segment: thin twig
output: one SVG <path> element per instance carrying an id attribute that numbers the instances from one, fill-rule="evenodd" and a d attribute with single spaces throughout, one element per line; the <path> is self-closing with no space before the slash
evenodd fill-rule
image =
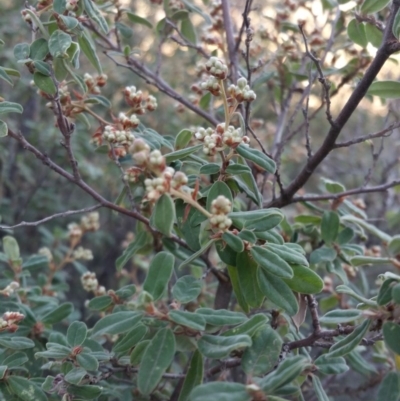
<path id="1" fill-rule="evenodd" d="M 223 15 L 224 25 L 227 45 L 231 70 L 231 79 L 235 84 L 238 78 L 238 72 L 239 68 L 238 65 L 238 61 L 234 36 L 234 31 L 231 17 L 230 2 L 229 0 L 221 0 Z"/>
<path id="2" fill-rule="evenodd" d="M 18 228 L 23 227 L 31 226 L 35 227 L 52 220 L 56 218 L 61 218 L 73 215 L 78 214 L 88 213 L 103 207 L 101 204 L 98 204 L 93 206 L 77 210 L 73 210 L 64 212 L 57 213 L 37 221 L 31 222 L 27 222 L 23 221 L 15 225 L 11 226 L 0 225 L 0 229 L 9 230 Z"/>

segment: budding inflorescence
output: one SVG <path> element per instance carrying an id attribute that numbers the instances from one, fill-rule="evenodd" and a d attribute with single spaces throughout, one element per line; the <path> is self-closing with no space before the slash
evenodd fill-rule
<path id="1" fill-rule="evenodd" d="M 211 75 L 217 78 L 222 80 L 226 79 L 228 72 L 228 68 L 224 62 L 216 57 L 211 57 L 206 63 L 205 65 L 206 69 L 210 74 Z"/>
<path id="2" fill-rule="evenodd" d="M 211 206 L 211 211 L 212 215 L 209 220 L 213 228 L 222 231 L 227 231 L 232 224 L 232 220 L 226 215 L 231 212 L 232 206 L 231 201 L 222 194 L 212 201 Z"/>
<path id="3" fill-rule="evenodd" d="M 194 135 L 196 139 L 204 143 L 203 152 L 207 155 L 213 156 L 219 151 L 223 151 L 226 147 L 235 148 L 240 144 L 248 145 L 250 141 L 248 137 L 242 135 L 241 128 L 236 128 L 230 125 L 225 130 L 225 122 L 217 125 L 216 129 L 209 128 L 205 129 L 201 127 L 197 129 Z"/>
<path id="4" fill-rule="evenodd" d="M 20 286 L 18 282 L 14 281 L 11 282 L 11 283 L 6 286 L 3 290 L 0 290 L 0 294 L 9 297 L 14 294 L 15 290 L 17 290 Z"/>
<path id="5" fill-rule="evenodd" d="M 18 312 L 5 312 L 0 320 L 0 332 L 3 331 L 15 332 L 18 328 L 18 323 L 20 323 L 25 317 L 24 315 Z"/>
<path id="6" fill-rule="evenodd" d="M 127 149 L 131 145 L 135 139 L 135 136 L 127 129 L 123 129 L 121 130 L 116 128 L 115 126 L 107 125 L 104 129 L 102 139 L 110 143 Z"/>
<path id="7" fill-rule="evenodd" d="M 256 95 L 254 91 L 250 89 L 246 79 L 242 77 L 238 79 L 237 84 L 238 85 L 233 85 L 233 84 L 229 86 L 227 91 L 231 98 L 235 99 L 238 103 L 245 101 L 250 102 L 256 99 Z"/>
<path id="8" fill-rule="evenodd" d="M 85 249 L 81 246 L 80 245 L 73 253 L 73 255 L 72 255 L 75 260 L 85 260 L 90 261 L 88 260 L 93 260 L 93 254 L 91 250 L 89 249 Z"/>
<path id="9" fill-rule="evenodd" d="M 100 286 L 96 277 L 96 274 L 92 272 L 86 272 L 88 273 L 84 273 L 81 277 L 81 282 L 83 287 L 85 291 L 89 292 L 93 292 L 97 296 L 104 295 L 106 294 L 106 290 L 104 286 Z"/>
<path id="10" fill-rule="evenodd" d="M 105 86 L 106 83 L 108 79 L 108 77 L 106 74 L 102 74 L 98 76 L 94 77 L 91 75 L 85 72 L 84 77 L 84 81 L 88 88 L 89 93 L 94 94 L 100 94 L 101 92 L 101 87 Z"/>

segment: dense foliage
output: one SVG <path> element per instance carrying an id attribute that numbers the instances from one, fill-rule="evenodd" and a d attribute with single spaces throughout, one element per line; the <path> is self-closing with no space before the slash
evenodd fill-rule
<path id="1" fill-rule="evenodd" d="M 41 0 L 32 5 L 5 1 L 0 20 L 0 113 L 3 251 L 0 256 L 0 400 L 89 400 L 252 401 L 372 399 L 382 401 L 400 399 L 400 307 L 399 162 L 396 138 L 399 126 L 396 98 L 400 98 L 400 83 L 391 79 L 400 49 L 400 2 L 384 0 L 237 1 L 152 0 L 146 1 Z"/>

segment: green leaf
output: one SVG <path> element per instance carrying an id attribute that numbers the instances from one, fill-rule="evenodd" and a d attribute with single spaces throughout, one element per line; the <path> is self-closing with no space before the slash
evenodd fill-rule
<path id="1" fill-rule="evenodd" d="M 129 19 L 132 23 L 138 24 L 146 26 L 151 29 L 153 28 L 153 26 L 150 21 L 137 15 L 132 13 L 132 12 L 127 11 L 127 15 Z"/>
<path id="2" fill-rule="evenodd" d="M 87 334 L 87 327 L 85 323 L 84 322 L 74 321 L 69 327 L 67 331 L 67 340 L 69 345 L 73 347 L 81 345 L 86 340 Z"/>
<path id="3" fill-rule="evenodd" d="M 293 271 L 289 264 L 279 256 L 272 251 L 267 248 L 262 247 L 258 246 L 253 246 L 250 251 L 252 257 L 263 270 L 267 272 L 283 278 L 289 278 L 293 277 Z"/>
<path id="4" fill-rule="evenodd" d="M 200 108 L 204 110 L 208 110 L 209 109 L 212 98 L 212 96 L 210 92 L 208 92 L 200 98 L 199 104 Z"/>
<path id="5" fill-rule="evenodd" d="M 197 349 L 193 354 L 190 363 L 184 382 L 181 389 L 178 401 L 189 401 L 191 392 L 192 392 L 193 388 L 201 384 L 203 380 L 204 365 L 203 364 L 203 358 L 200 352 Z"/>
<path id="6" fill-rule="evenodd" d="M 253 211 L 241 212 L 232 212 L 228 214 L 232 221 L 235 227 L 241 230 L 245 228 L 245 229 L 257 231 L 261 232 L 268 231 L 272 229 L 281 223 L 284 217 L 282 212 L 278 209 L 270 208 L 268 209 L 262 209 Z"/>
<path id="7" fill-rule="evenodd" d="M 74 309 L 73 304 L 68 302 L 69 303 L 64 303 L 48 313 L 43 316 L 41 320 L 43 324 L 48 324 L 52 325 L 60 322 L 66 318 L 72 313 Z"/>
<path id="8" fill-rule="evenodd" d="M 83 385 L 77 386 L 72 384 L 68 386 L 68 394 L 72 395 L 74 400 L 75 399 L 84 400 L 88 400 L 97 399 L 101 394 L 103 390 L 103 388 L 99 386 L 93 385 Z"/>
<path id="9" fill-rule="evenodd" d="M 241 364 L 244 371 L 251 376 L 262 376 L 273 370 L 274 366 L 277 364 L 283 342 L 281 338 L 277 333 L 277 332 L 270 327 L 265 326 L 258 330 L 252 338 L 252 343 L 251 347 L 247 348 L 243 354 Z"/>
<path id="10" fill-rule="evenodd" d="M 16 352 L 8 356 L 5 360 L 4 358 L 3 364 L 7 366 L 8 368 L 12 368 L 20 366 L 24 364 L 29 361 L 29 359 L 25 353 L 21 352 Z"/>
<path id="11" fill-rule="evenodd" d="M 217 197 L 221 195 L 226 197 L 231 203 L 233 202 L 232 193 L 230 189 L 227 184 L 222 181 L 216 181 L 211 187 L 207 195 L 207 205 L 206 207 L 209 212 L 211 212 L 211 207 L 212 203 Z"/>
<path id="12" fill-rule="evenodd" d="M 318 401 L 330 401 L 326 393 L 320 380 L 316 375 L 312 375 L 311 377 L 312 377 L 313 386 L 316 396 L 317 394 Z"/>
<path id="13" fill-rule="evenodd" d="M 108 295 L 104 295 L 102 296 L 96 297 L 90 300 L 88 306 L 90 309 L 97 310 L 101 311 L 107 309 L 111 304 L 112 306 L 113 302 L 112 298 Z"/>
<path id="14" fill-rule="evenodd" d="M 236 262 L 236 266 L 237 272 L 240 291 L 244 298 L 247 304 L 251 307 L 257 308 L 260 307 L 264 299 L 264 295 L 261 290 L 258 283 L 257 278 L 257 271 L 259 268 L 257 265 L 256 261 L 252 259 L 247 251 L 237 254 Z"/>
<path id="15" fill-rule="evenodd" d="M 296 315 L 298 308 L 297 300 L 289 286 L 280 278 L 262 269 L 258 269 L 258 280 L 260 288 L 264 295 L 271 301 L 279 307 L 283 309 L 291 316 Z"/>
<path id="16" fill-rule="evenodd" d="M 198 308 L 195 313 L 201 315 L 205 319 L 206 323 L 215 326 L 236 325 L 242 323 L 247 320 L 247 316 L 242 313 L 221 309 L 222 310 L 216 310 L 209 308 Z"/>
<path id="17" fill-rule="evenodd" d="M 76 367 L 72 369 L 64 376 L 64 380 L 68 383 L 78 385 L 83 379 L 87 374 L 86 370 L 80 367 Z"/>
<path id="18" fill-rule="evenodd" d="M 118 353 L 124 353 L 138 344 L 140 340 L 144 337 L 148 330 L 146 326 L 140 323 L 139 323 L 128 332 L 125 335 L 125 336 L 116 343 L 113 348 L 113 352 Z"/>
<path id="19" fill-rule="evenodd" d="M 378 373 L 375 367 L 375 366 L 370 363 L 367 362 L 356 349 L 346 355 L 346 359 L 351 369 L 363 375 L 364 376 L 369 376 L 372 374 L 374 375 Z"/>
<path id="20" fill-rule="evenodd" d="M 66 9 L 66 0 L 54 0 L 53 3 L 53 9 L 56 13 L 61 14 L 63 14 Z"/>
<path id="21" fill-rule="evenodd" d="M 150 264 L 149 270 L 143 285 L 143 289 L 152 295 L 155 301 L 162 297 L 168 285 L 169 280 L 172 274 L 174 267 L 174 256 L 167 252 L 160 252 L 154 256 Z"/>
<path id="22" fill-rule="evenodd" d="M 361 256 L 355 256 L 351 258 L 350 257 L 350 261 L 353 266 L 360 266 L 370 264 L 374 264 L 372 265 L 379 264 L 386 264 L 390 263 L 390 258 L 379 257 Z"/>
<path id="23" fill-rule="evenodd" d="M 55 58 L 59 57 L 62 58 L 67 55 L 67 51 L 70 46 L 72 42 L 71 36 L 64 32 L 58 29 L 58 30 L 54 31 L 50 38 L 48 42 L 49 51 L 51 55 Z"/>
<path id="24" fill-rule="evenodd" d="M 206 321 L 201 315 L 186 311 L 171 310 L 168 315 L 170 320 L 177 324 L 190 328 L 197 331 L 201 331 L 205 330 Z"/>
<path id="25" fill-rule="evenodd" d="M 106 316 L 97 321 L 91 332 L 91 338 L 96 338 L 106 334 L 114 335 L 124 333 L 128 331 L 139 322 L 142 318 L 142 313 L 138 312 L 130 311 L 120 311 Z"/>
<path id="26" fill-rule="evenodd" d="M 26 401 L 47 401 L 47 397 L 43 391 L 31 380 L 19 376 L 13 375 L 7 378 L 7 383 L 12 393 L 18 396 L 21 400 Z"/>
<path id="27" fill-rule="evenodd" d="M 400 376 L 399 372 L 388 372 L 385 376 L 379 387 L 377 396 L 376 401 L 398 401 L 400 397 Z"/>
<path id="28" fill-rule="evenodd" d="M 49 49 L 48 45 L 47 40 L 43 38 L 40 38 L 36 40 L 30 45 L 30 52 L 29 57 L 33 60 L 44 60 L 48 53 L 49 53 Z"/>
<path id="29" fill-rule="evenodd" d="M 322 220 L 321 217 L 317 216 L 309 215 L 300 215 L 295 217 L 294 216 L 294 221 L 298 223 L 305 224 L 311 224 L 315 225 L 320 224 L 321 220 Z"/>
<path id="30" fill-rule="evenodd" d="M 134 366 L 140 364 L 141 361 L 145 351 L 150 342 L 150 340 L 144 340 L 137 345 L 132 352 L 130 356 L 130 364 Z"/>
<path id="31" fill-rule="evenodd" d="M 324 183 L 326 190 L 330 193 L 336 194 L 337 193 L 343 192 L 346 190 L 345 186 L 341 183 L 335 181 L 329 180 L 331 179 L 322 178 L 322 180 Z"/>
<path id="32" fill-rule="evenodd" d="M 377 305 L 378 304 L 374 301 L 367 299 L 360 295 L 356 293 L 351 289 L 345 285 L 340 285 L 336 287 L 336 292 L 340 293 L 344 293 L 347 294 L 361 302 L 364 303 L 369 306 L 376 307 Z"/>
<path id="33" fill-rule="evenodd" d="M 376 300 L 378 305 L 379 305 L 383 306 L 392 301 L 392 289 L 397 282 L 396 280 L 392 279 L 386 279 L 382 284 L 379 290 L 378 296 Z"/>
<path id="34" fill-rule="evenodd" d="M 195 29 L 189 17 L 186 18 L 181 21 L 181 27 L 180 31 L 183 37 L 189 42 L 193 44 L 197 44 L 197 37 Z"/>
<path id="35" fill-rule="evenodd" d="M 222 236 L 222 239 L 236 252 L 242 252 L 244 249 L 244 244 L 240 237 L 234 234 L 230 231 L 226 231 Z"/>
<path id="36" fill-rule="evenodd" d="M 9 261 L 16 261 L 20 260 L 20 251 L 19 246 L 17 242 L 14 237 L 10 236 L 4 236 L 2 241 L 3 243 L 3 249 L 6 256 Z M 1 109 L 1 104 L 3 103 L 0 103 L 0 111 Z"/>
<path id="37" fill-rule="evenodd" d="M 323 262 L 331 262 L 335 260 L 337 256 L 337 253 L 335 249 L 323 246 L 319 248 L 314 250 L 310 255 L 310 263 L 313 264 L 317 264 Z"/>
<path id="38" fill-rule="evenodd" d="M 309 264 L 306 257 L 295 249 L 291 247 L 286 244 L 280 245 L 281 244 L 267 243 L 264 247 L 268 249 L 277 255 L 285 261 L 292 264 L 296 264 L 306 266 L 310 265 Z"/>
<path id="39" fill-rule="evenodd" d="M 376 81 L 372 83 L 368 90 L 367 94 L 373 96 L 378 96 L 385 99 L 394 99 L 400 97 L 400 82 L 389 80 L 384 81 Z"/>
<path id="40" fill-rule="evenodd" d="M 355 43 L 364 48 L 368 45 L 368 40 L 366 34 L 365 25 L 363 22 L 359 22 L 355 19 L 351 20 L 347 27 L 347 33 L 350 39 Z"/>
<path id="41" fill-rule="evenodd" d="M 371 14 L 379 11 L 383 9 L 389 4 L 390 0 L 365 0 L 362 5 L 361 8 L 361 12 L 364 14 Z"/>
<path id="42" fill-rule="evenodd" d="M 150 221 L 151 226 L 163 234 L 168 238 L 172 236 L 172 232 L 174 224 L 176 219 L 174 202 L 169 194 L 163 194 L 157 201 L 155 205 L 151 216 Z"/>
<path id="43" fill-rule="evenodd" d="M 400 304 L 400 283 L 397 283 L 392 289 L 392 297 L 393 301 L 397 304 Z"/>
<path id="44" fill-rule="evenodd" d="M 33 79 L 35 84 L 39 89 L 48 94 L 53 95 L 56 93 L 56 87 L 53 80 L 50 76 L 47 76 L 39 72 L 35 72 L 33 76 Z"/>
<path id="45" fill-rule="evenodd" d="M 396 13 L 392 28 L 392 32 L 394 36 L 398 39 L 399 39 L 400 33 L 400 11 L 399 9 Z M 381 32 L 381 36 L 383 36 L 382 34 Z"/>
<path id="46" fill-rule="evenodd" d="M 4 68 L 0 66 L 0 78 L 7 82 L 8 83 L 12 86 L 14 85 L 13 81 L 9 77 Z"/>
<path id="47" fill-rule="evenodd" d="M 28 60 L 29 58 L 30 51 L 30 47 L 28 43 L 20 43 L 16 45 L 13 50 L 14 56 L 17 61 Z"/>
<path id="48" fill-rule="evenodd" d="M 184 304 L 194 300 L 198 297 L 201 292 L 202 288 L 202 282 L 189 274 L 178 279 L 172 288 L 172 294 L 175 299 L 180 302 Z"/>
<path id="49" fill-rule="evenodd" d="M 106 21 L 101 12 L 95 3 L 91 0 L 83 0 L 83 2 L 84 8 L 88 16 L 96 22 L 100 27 L 104 34 L 108 34 L 109 29 Z"/>
<path id="50" fill-rule="evenodd" d="M 90 371 L 97 371 L 99 366 L 99 363 L 97 359 L 93 356 L 88 353 L 84 352 L 82 352 L 77 355 L 76 359 L 78 364 L 84 369 Z"/>
<path id="51" fill-rule="evenodd" d="M 203 335 L 198 342 L 198 349 L 205 357 L 213 359 L 218 359 L 223 358 L 227 356 L 233 351 L 239 349 L 248 347 L 252 345 L 251 338 L 247 335 L 240 335 L 224 337 L 220 336 L 208 335 Z"/>
<path id="52" fill-rule="evenodd" d="M 383 32 L 380 30 L 374 25 L 368 22 L 365 26 L 366 35 L 368 40 L 374 47 L 379 48 L 382 42 L 383 38 Z M 399 28 L 396 28 L 396 21 L 394 22 L 392 30 L 396 37 L 395 31 Z"/>
<path id="53" fill-rule="evenodd" d="M 216 241 L 216 239 L 212 239 L 208 242 L 196 252 L 194 253 L 188 258 L 181 263 L 178 268 L 180 270 L 184 267 L 191 263 L 191 262 L 205 253 L 207 249 L 211 247 Z"/>
<path id="54" fill-rule="evenodd" d="M 0 116 L 1 114 L 12 113 L 21 113 L 23 112 L 23 108 L 20 104 L 11 102 L 3 101 L 4 102 L 0 102 Z M 4 241 L 3 239 L 3 243 L 4 245 Z"/>
<path id="55" fill-rule="evenodd" d="M 346 361 L 343 357 L 339 357 L 333 358 L 329 357 L 329 354 L 323 354 L 317 358 L 314 362 L 315 365 L 321 373 L 328 375 L 329 374 L 340 374 L 344 373 L 349 370 L 349 368 L 346 363 Z"/>
<path id="56" fill-rule="evenodd" d="M 234 177 L 234 180 L 241 192 L 244 192 L 258 207 L 262 207 L 263 200 L 255 179 L 252 173 L 248 172 L 249 173 L 243 173 Z M 241 165 L 247 166 L 245 159 L 241 157 L 237 157 L 237 163 Z"/>
<path id="57" fill-rule="evenodd" d="M 25 337 L 15 336 L 13 337 L 8 338 L 2 337 L 0 337 L 0 345 L 5 348 L 16 350 L 27 349 L 32 348 L 36 345 L 35 344 L 32 340 Z"/>
<path id="58" fill-rule="evenodd" d="M 184 149 L 189 143 L 192 138 L 193 134 L 191 130 L 187 129 L 182 129 L 177 135 L 175 139 L 174 148 L 177 150 Z"/>
<path id="59" fill-rule="evenodd" d="M 239 383 L 225 382 L 218 381 L 216 382 L 210 382 L 196 387 L 193 391 L 190 396 L 190 401 L 209 401 L 213 400 L 217 401 L 250 401 L 254 398 L 250 394 L 246 389 L 245 385 Z"/>
<path id="60" fill-rule="evenodd" d="M 173 360 L 175 352 L 175 339 L 172 332 L 169 328 L 165 328 L 158 331 L 145 350 L 139 369 L 137 382 L 140 393 L 144 395 L 149 395 L 157 386 L 162 377 L 162 376 Z"/>
<path id="61" fill-rule="evenodd" d="M 61 21 L 62 29 L 65 31 L 71 32 L 72 31 L 77 27 L 78 27 L 79 23 L 78 19 L 75 18 L 71 16 L 59 15 L 60 21 Z"/>
<path id="62" fill-rule="evenodd" d="M 246 334 L 253 338 L 254 334 L 266 324 L 268 319 L 264 314 L 257 314 L 252 316 L 249 320 L 239 325 L 224 332 L 221 336 L 229 336 L 242 334 Z"/>
<path id="63" fill-rule="evenodd" d="M 274 161 L 266 155 L 257 149 L 245 146 L 241 144 L 236 149 L 237 153 L 244 158 L 253 162 L 268 172 L 274 174 L 276 170 L 276 165 Z"/>
<path id="64" fill-rule="evenodd" d="M 322 218 L 321 225 L 321 237 L 324 242 L 328 245 L 332 244 L 336 240 L 339 230 L 340 221 L 339 217 L 337 213 L 333 211 L 325 211 Z"/>
<path id="65" fill-rule="evenodd" d="M 301 374 L 303 370 L 307 368 L 309 365 L 308 361 L 302 356 L 294 356 L 286 359 L 280 364 L 279 364 L 278 368 L 271 373 L 259 382 L 259 384 L 263 391 L 268 394 L 273 392 L 276 389 L 290 383 Z"/>
<path id="66" fill-rule="evenodd" d="M 202 148 L 204 146 L 201 144 L 197 145 L 183 149 L 175 151 L 172 152 L 164 155 L 167 164 L 169 164 L 174 161 L 183 159 Z"/>
<path id="67" fill-rule="evenodd" d="M 397 236 L 393 236 L 388 245 L 388 250 L 390 254 L 394 257 L 398 255 L 400 255 L 400 235 L 395 235 Z"/>
<path id="68" fill-rule="evenodd" d="M 88 32 L 85 29 L 82 33 L 82 35 L 78 37 L 78 42 L 81 49 L 88 59 L 90 63 L 94 66 L 98 73 L 98 74 L 102 74 L 102 67 L 96 51 L 95 45 L 91 39 Z"/>
<path id="69" fill-rule="evenodd" d="M 320 322 L 324 324 L 336 324 L 347 323 L 355 320 L 362 316 L 362 311 L 357 309 L 345 309 L 343 310 L 334 310 L 327 313 L 323 316 L 320 318 Z"/>
<path id="70" fill-rule="evenodd" d="M 319 275 L 309 268 L 304 266 L 298 265 L 292 265 L 294 276 L 290 279 L 283 278 L 283 281 L 294 291 L 304 294 L 316 294 L 321 292 L 324 286 L 324 282 Z"/>
<path id="71" fill-rule="evenodd" d="M 144 247 L 147 243 L 147 234 L 145 231 L 141 231 L 137 236 L 128 246 L 124 251 L 122 255 L 117 259 L 116 264 L 116 268 L 118 272 L 120 272 L 127 262 L 132 258 L 134 254 Z"/>
<path id="72" fill-rule="evenodd" d="M 231 164 L 225 169 L 226 173 L 233 175 L 241 174 L 246 173 L 251 173 L 251 169 L 248 166 L 239 164 Z"/>
<path id="73" fill-rule="evenodd" d="M 48 77 L 52 76 L 51 75 L 51 69 L 49 65 L 45 62 L 39 60 L 35 60 L 37 61 L 34 61 L 35 71 L 44 75 Z M 53 84 L 54 86 L 54 83 Z"/>
<path id="74" fill-rule="evenodd" d="M 250 312 L 249 311 L 249 306 L 240 287 L 240 283 L 238 273 L 238 269 L 234 266 L 228 264 L 227 267 L 234 294 L 239 305 L 243 310 L 246 313 Z M 217 247 L 218 254 L 220 254 Z"/>
<path id="75" fill-rule="evenodd" d="M 0 138 L 4 137 L 8 135 L 8 129 L 7 125 L 4 121 L 0 120 Z"/>
<path id="76" fill-rule="evenodd" d="M 383 325 L 383 332 L 384 340 L 387 346 L 394 352 L 399 355 L 400 355 L 400 325 L 393 322 L 385 322 Z"/>
<path id="77" fill-rule="evenodd" d="M 368 318 L 363 323 L 356 327 L 352 333 L 346 336 L 342 339 L 333 345 L 329 350 L 329 357 L 340 357 L 345 355 L 349 353 L 356 347 L 357 347 L 368 330 L 371 322 Z"/>
<path id="78" fill-rule="evenodd" d="M 68 71 L 65 67 L 64 64 L 64 60 L 60 58 L 57 58 L 53 60 L 53 67 L 55 76 L 58 81 L 63 81 L 66 77 L 68 75 Z"/>

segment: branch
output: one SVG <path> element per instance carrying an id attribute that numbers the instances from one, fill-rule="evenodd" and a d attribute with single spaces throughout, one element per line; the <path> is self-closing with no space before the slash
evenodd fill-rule
<path id="1" fill-rule="evenodd" d="M 6 229 L 8 230 L 17 228 L 22 227 L 31 226 L 35 227 L 41 224 L 60 217 L 65 217 L 77 214 L 89 213 L 102 207 L 101 203 L 93 206 L 81 209 L 57 213 L 37 221 L 33 222 L 27 222 L 23 221 L 20 223 L 13 226 L 8 226 L 0 225 L 0 229 Z"/>
<path id="2" fill-rule="evenodd" d="M 352 145 L 364 142 L 370 139 L 378 138 L 383 137 L 389 137 L 394 129 L 399 128 L 400 126 L 400 122 L 397 122 L 392 124 L 388 127 L 376 133 L 356 138 L 355 139 L 344 142 L 337 143 L 334 145 L 334 149 L 345 147 L 348 147 Z M 385 135 L 385 134 L 389 133 L 389 135 Z"/>
<path id="3" fill-rule="evenodd" d="M 400 44 L 394 36 L 392 32 L 392 28 L 395 16 L 400 6 L 400 4 L 393 2 L 390 16 L 386 27 L 382 44 L 370 66 L 348 100 L 336 119 L 334 121 L 323 143 L 314 155 L 308 160 L 306 164 L 297 176 L 287 188 L 283 192 L 279 198 L 270 202 L 267 207 L 283 207 L 291 203 L 296 192 L 305 185 L 305 184 L 313 174 L 315 170 L 334 148 L 335 143 L 343 128 L 356 109 L 379 72 L 390 56 L 394 53 L 400 50 Z"/>
<path id="4" fill-rule="evenodd" d="M 324 91 L 324 95 L 326 106 L 326 115 L 329 122 L 332 126 L 334 124 L 330 109 L 331 102 L 330 97 L 330 89 L 331 85 L 327 81 L 323 73 L 321 65 L 321 60 L 314 56 L 309 50 L 306 36 L 303 29 L 303 25 L 299 24 L 298 26 L 303 37 L 304 42 L 306 51 L 306 55 L 312 60 L 316 67 L 319 76 L 318 81 L 322 84 Z"/>
<path id="5" fill-rule="evenodd" d="M 369 187 L 363 187 L 357 188 L 350 190 L 341 192 L 334 194 L 315 195 L 303 196 L 293 197 L 290 203 L 309 201 L 335 200 L 352 195 L 357 195 L 365 193 L 370 193 L 383 192 L 393 187 L 400 185 L 400 179 L 397 179 L 385 184 Z"/>
<path id="6" fill-rule="evenodd" d="M 234 40 L 234 35 L 232 22 L 231 17 L 230 3 L 229 0 L 221 0 L 222 6 L 224 25 L 229 56 L 231 69 L 231 80 L 236 84 L 238 77 L 238 69 L 239 71 L 235 39 Z"/>

